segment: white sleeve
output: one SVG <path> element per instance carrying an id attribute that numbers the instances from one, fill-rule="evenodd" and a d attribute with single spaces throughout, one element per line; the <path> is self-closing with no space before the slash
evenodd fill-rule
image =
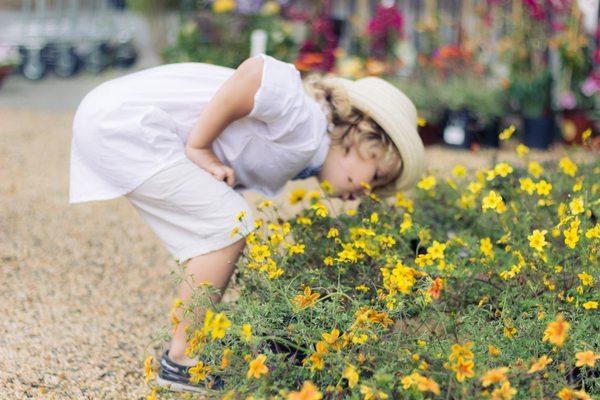
<path id="1" fill-rule="evenodd" d="M 253 108 L 248 116 L 265 122 L 268 128 L 260 134 L 266 139 L 276 142 L 295 142 L 304 135 L 313 136 L 315 132 L 306 132 L 314 127 L 313 119 L 318 118 L 317 104 L 306 92 L 303 87 L 300 73 L 292 63 L 283 62 L 261 52 L 255 57 L 262 57 L 264 61 L 261 83 L 255 95 Z"/>

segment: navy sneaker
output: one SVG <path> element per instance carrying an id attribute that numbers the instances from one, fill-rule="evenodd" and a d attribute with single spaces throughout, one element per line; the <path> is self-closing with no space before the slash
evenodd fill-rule
<path id="1" fill-rule="evenodd" d="M 189 370 L 193 366 L 187 366 L 176 363 L 169 358 L 168 354 L 169 350 L 165 350 L 160 361 L 160 366 L 156 380 L 157 384 L 171 390 L 180 392 L 183 391 L 200 393 L 204 394 L 208 394 L 210 390 L 217 390 L 223 388 L 223 382 L 219 376 L 209 376 L 203 381 L 196 383 L 190 382 L 190 375 Z"/>

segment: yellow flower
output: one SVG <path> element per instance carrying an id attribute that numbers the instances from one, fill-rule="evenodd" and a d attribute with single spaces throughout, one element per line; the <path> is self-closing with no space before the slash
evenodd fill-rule
<path id="1" fill-rule="evenodd" d="M 299 189 L 294 190 L 291 195 L 290 198 L 290 204 L 294 205 L 295 204 L 296 204 L 302 200 L 306 194 L 306 190 L 301 188 L 297 188 Z"/>
<path id="2" fill-rule="evenodd" d="M 261 14 L 267 16 L 278 14 L 280 11 L 280 7 L 278 2 L 273 0 L 272 0 L 265 2 L 261 10 Z"/>
<path id="3" fill-rule="evenodd" d="M 304 244 L 296 243 L 297 244 L 289 245 L 288 243 L 288 254 L 289 256 L 293 256 L 295 254 L 304 254 L 305 246 Z"/>
<path id="4" fill-rule="evenodd" d="M 543 172 L 543 168 L 542 167 L 539 163 L 535 161 L 532 161 L 528 163 L 528 172 L 537 179 Z"/>
<path id="5" fill-rule="evenodd" d="M 501 354 L 501 352 L 499 349 L 492 345 L 488 345 L 488 353 L 493 356 L 497 356 Z"/>
<path id="6" fill-rule="evenodd" d="M 375 212 L 373 212 L 370 217 L 370 221 L 372 224 L 376 224 L 379 220 L 379 217 L 377 213 Z"/>
<path id="7" fill-rule="evenodd" d="M 580 196 L 575 198 L 569 203 L 570 210 L 573 215 L 577 215 L 584 212 L 585 211 L 584 206 L 583 197 Z"/>
<path id="8" fill-rule="evenodd" d="M 600 355 L 596 355 L 593 351 L 589 350 L 591 351 L 577 352 L 576 355 L 576 366 L 580 367 L 586 365 L 584 366 L 594 367 L 595 365 L 596 360 L 600 359 Z"/>
<path id="9" fill-rule="evenodd" d="M 343 343 L 340 338 L 339 333 L 340 333 L 338 329 L 335 328 L 334 327 L 330 333 L 323 333 L 322 336 L 328 345 L 330 345 L 334 350 L 338 350 L 342 348 L 343 347 Z"/>
<path id="10" fill-rule="evenodd" d="M 323 189 L 327 194 L 331 194 L 333 191 L 331 183 L 327 180 L 323 180 L 320 184 L 321 189 Z"/>
<path id="11" fill-rule="evenodd" d="M 325 217 L 328 215 L 328 211 L 325 205 L 324 205 L 320 203 L 316 203 L 310 206 L 311 209 L 315 210 L 316 215 L 321 217 Z"/>
<path id="12" fill-rule="evenodd" d="M 232 237 L 239 233 L 239 228 L 240 227 L 236 226 L 231 230 L 230 235 L 230 237 Z"/>
<path id="13" fill-rule="evenodd" d="M 511 124 L 511 125 L 503 130 L 499 135 L 499 139 L 502 140 L 508 140 L 513 134 L 516 130 L 515 126 Z"/>
<path id="14" fill-rule="evenodd" d="M 231 323 L 223 312 L 220 312 L 213 317 L 211 324 L 211 334 L 212 340 L 223 338 L 227 329 L 231 326 Z"/>
<path id="15" fill-rule="evenodd" d="M 495 210 L 499 213 L 505 212 L 506 208 L 504 202 L 501 196 L 496 193 L 496 192 L 492 190 L 488 194 L 487 196 L 483 198 L 482 203 L 482 208 L 485 213 L 488 209 Z"/>
<path id="16" fill-rule="evenodd" d="M 576 173 L 578 168 L 577 169 L 577 165 L 572 162 L 568 157 L 564 157 L 560 159 L 559 163 L 559 167 L 562 171 L 564 173 L 568 175 L 573 177 Z"/>
<path id="17" fill-rule="evenodd" d="M 552 363 L 552 358 L 547 357 L 549 356 L 544 355 L 537 360 L 532 362 L 532 364 L 530 368 L 527 373 L 530 374 L 543 370 L 551 361 Z"/>
<path id="18" fill-rule="evenodd" d="M 268 368 L 264 363 L 266 359 L 266 355 L 260 354 L 254 359 L 249 363 L 249 367 L 247 373 L 247 378 L 259 378 L 264 375 L 268 373 Z"/>
<path id="19" fill-rule="evenodd" d="M 589 301 L 587 302 L 582 304 L 583 308 L 587 310 L 593 309 L 597 309 L 598 307 L 598 302 L 594 301 Z"/>
<path id="20" fill-rule="evenodd" d="M 525 191 L 530 195 L 532 195 L 536 189 L 536 186 L 534 182 L 528 177 L 524 178 L 519 178 L 520 185 L 520 189 Z"/>
<path id="21" fill-rule="evenodd" d="M 424 190 L 429 190 L 435 187 L 437 182 L 435 177 L 431 175 L 421 179 L 416 186 Z"/>
<path id="22" fill-rule="evenodd" d="M 538 195 L 549 195 L 550 193 L 552 188 L 552 184 L 542 179 L 538 182 L 536 184 L 536 188 Z"/>
<path id="23" fill-rule="evenodd" d="M 513 172 L 513 169 L 511 165 L 505 162 L 502 162 L 495 165 L 494 170 L 494 174 L 497 175 L 504 177 Z"/>
<path id="24" fill-rule="evenodd" d="M 528 153 L 529 153 L 529 149 L 526 145 L 522 144 L 518 144 L 516 148 L 516 153 L 521 157 Z"/>
<path id="25" fill-rule="evenodd" d="M 273 201 L 269 200 L 264 200 L 260 202 L 257 207 L 258 210 L 262 210 L 264 208 L 268 207 L 273 206 Z"/>
<path id="26" fill-rule="evenodd" d="M 330 228 L 327 234 L 327 238 L 334 238 L 339 236 L 339 232 L 338 229 L 334 228 Z"/>
<path id="27" fill-rule="evenodd" d="M 241 221 L 247 214 L 248 213 L 244 210 L 240 211 L 236 216 L 236 220 Z"/>
<path id="28" fill-rule="evenodd" d="M 569 248 L 574 249 L 579 240 L 579 227 L 580 221 L 576 216 L 575 219 L 570 223 L 569 228 L 564 231 L 563 232 L 565 239 L 565 243 Z"/>
<path id="29" fill-rule="evenodd" d="M 490 400 L 511 400 L 517 392 L 517 390 L 511 387 L 510 381 L 504 381 L 501 387 L 495 389 L 491 392 Z"/>
<path id="30" fill-rule="evenodd" d="M 494 369 L 486 371 L 480 379 L 483 387 L 491 386 L 491 384 L 503 382 L 507 379 L 505 374 L 510 370 L 506 367 L 502 367 Z"/>
<path id="31" fill-rule="evenodd" d="M 305 381 L 302 387 L 300 392 L 290 392 L 287 396 L 287 400 L 319 400 L 323 398 L 323 395 L 311 381 Z"/>
<path id="32" fill-rule="evenodd" d="M 583 273 L 578 274 L 578 278 L 579 278 L 583 286 L 592 286 L 593 284 L 593 277 L 589 274 L 585 272 L 581 272 Z"/>
<path id="33" fill-rule="evenodd" d="M 250 324 L 243 324 L 242 329 L 242 335 L 243 339 L 247 342 L 251 341 L 253 336 L 252 329 Z"/>
<path id="34" fill-rule="evenodd" d="M 417 118 L 417 125 L 420 127 L 424 127 L 426 124 L 427 123 L 425 119 L 419 116 Z"/>
<path id="35" fill-rule="evenodd" d="M 412 218 L 410 214 L 408 213 L 404 213 L 403 216 L 403 220 L 401 224 L 400 225 L 400 233 L 404 234 L 406 231 L 412 227 Z"/>
<path id="36" fill-rule="evenodd" d="M 541 230 L 535 229 L 532 234 L 528 236 L 529 243 L 531 248 L 533 248 L 538 251 L 543 251 L 544 246 L 548 244 L 547 243 L 545 239 L 545 236 L 547 232 L 547 230 Z"/>
<path id="37" fill-rule="evenodd" d="M 194 383 L 198 383 L 198 382 L 203 380 L 207 377 L 211 370 L 209 366 L 204 364 L 201 360 L 196 365 L 188 369 L 188 371 L 190 375 L 190 382 Z"/>
<path id="38" fill-rule="evenodd" d="M 157 392 L 158 392 L 158 388 L 156 387 L 154 387 L 151 389 L 151 393 L 147 396 L 145 400 L 158 400 L 156 396 Z"/>
<path id="39" fill-rule="evenodd" d="M 473 358 L 473 354 L 470 349 L 474 343 L 470 341 L 462 345 L 458 344 L 454 344 L 451 348 L 452 352 L 449 357 L 450 361 L 456 360 L 459 358 L 464 358 L 469 359 Z"/>
<path id="40" fill-rule="evenodd" d="M 308 195 L 308 196 L 309 201 L 316 201 L 321 199 L 322 198 L 320 193 L 317 191 L 311 191 Z"/>
<path id="41" fill-rule="evenodd" d="M 590 138 L 592 133 L 592 129 L 591 128 L 587 128 L 583 133 L 582 131 L 582 142 L 584 143 Z"/>
<path id="42" fill-rule="evenodd" d="M 296 222 L 301 225 L 311 225 L 312 223 L 312 221 L 307 217 L 298 216 L 296 219 Z"/>
<path id="43" fill-rule="evenodd" d="M 233 0 L 215 0 L 215 1 L 212 8 L 215 13 L 225 13 L 231 11 L 235 9 L 235 1 Z"/>
<path id="44" fill-rule="evenodd" d="M 467 188 L 471 193 L 475 195 L 479 193 L 483 188 L 483 184 L 479 182 L 470 182 Z"/>
<path id="45" fill-rule="evenodd" d="M 489 237 L 487 237 L 480 240 L 480 251 L 489 258 L 493 259 L 494 258 L 493 247 L 491 240 Z"/>
<path id="46" fill-rule="evenodd" d="M 342 377 L 348 380 L 348 385 L 351 389 L 352 388 L 358 383 L 359 379 L 359 375 L 356 370 L 356 369 L 353 365 L 349 364 L 345 369 L 343 372 Z"/>
<path id="47" fill-rule="evenodd" d="M 154 378 L 155 374 L 152 367 L 153 357 L 154 356 L 148 356 L 145 360 L 145 366 L 144 377 L 145 383 Z"/>
<path id="48" fill-rule="evenodd" d="M 564 320 L 561 314 L 559 314 L 554 321 L 548 324 L 543 337 L 542 341 L 549 341 L 553 344 L 559 347 L 562 347 L 566 339 L 570 324 Z"/>
<path id="49" fill-rule="evenodd" d="M 454 167 L 452 171 L 452 174 L 458 177 L 463 176 L 465 176 L 467 171 L 465 167 L 464 166 L 459 164 Z"/>

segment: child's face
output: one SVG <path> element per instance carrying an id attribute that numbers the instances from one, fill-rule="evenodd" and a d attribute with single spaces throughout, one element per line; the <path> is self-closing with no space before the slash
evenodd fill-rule
<path id="1" fill-rule="evenodd" d="M 364 182 L 370 184 L 372 188 L 385 185 L 391 180 L 389 171 L 386 171 L 377 158 L 367 159 L 362 158 L 358 152 L 356 146 L 351 146 L 350 150 L 347 154 L 342 146 L 336 146 L 332 145 L 318 175 L 319 182 L 325 180 L 330 181 L 333 191 L 332 196 L 347 199 L 353 199 L 359 195 L 359 193 L 365 190 L 359 183 Z"/>

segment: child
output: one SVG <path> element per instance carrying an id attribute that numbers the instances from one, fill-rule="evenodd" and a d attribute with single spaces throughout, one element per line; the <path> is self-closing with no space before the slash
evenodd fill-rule
<path id="1" fill-rule="evenodd" d="M 416 109 L 410 100 L 394 86 L 379 78 L 369 77 L 354 81 L 332 76 L 311 75 L 303 80 L 294 65 L 261 53 L 245 60 L 236 70 L 203 63 L 169 64 L 147 69 L 105 82 L 87 94 L 80 104 L 74 117 L 70 172 L 70 203 L 126 197 L 164 244 L 172 256 L 184 265 L 195 283 L 207 281 L 224 291 L 246 241 L 230 234 L 235 226 L 244 237 L 255 229 L 251 208 L 239 192 L 250 188 L 272 199 L 279 194 L 288 180 L 314 176 L 331 184 L 333 197 L 352 199 L 364 190 L 364 183 L 371 185 L 375 194 L 385 196 L 412 185 L 421 174 L 424 166 L 423 145 L 416 131 Z M 176 390 L 201 391 L 201 386 L 190 382 L 188 369 L 199 361 L 187 357 L 186 327 L 190 324 L 181 315 L 169 348 L 163 353 L 157 382 Z M 178 297 L 185 303 L 190 299 L 190 286 L 184 283 L 180 285 Z M 235 217 L 245 213 L 242 222 Z"/>

